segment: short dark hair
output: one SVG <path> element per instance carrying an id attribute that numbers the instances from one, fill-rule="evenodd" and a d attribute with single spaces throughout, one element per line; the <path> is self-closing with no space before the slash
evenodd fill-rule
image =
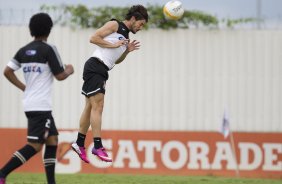
<path id="1" fill-rule="evenodd" d="M 141 20 L 145 19 L 147 23 L 149 18 L 148 15 L 147 10 L 144 6 L 140 5 L 135 5 L 131 7 L 128 11 L 128 12 L 125 17 L 126 20 L 130 20 L 132 16 L 134 16 L 136 20 Z"/>
<path id="2" fill-rule="evenodd" d="M 38 37 L 45 36 L 49 36 L 51 30 L 53 25 L 53 22 L 50 16 L 46 13 L 37 13 L 32 16 L 29 23 L 29 27 L 31 36 Z"/>

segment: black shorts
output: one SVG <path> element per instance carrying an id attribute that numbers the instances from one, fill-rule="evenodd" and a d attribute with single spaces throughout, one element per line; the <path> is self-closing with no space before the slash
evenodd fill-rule
<path id="1" fill-rule="evenodd" d="M 26 116 L 28 120 L 28 134 L 27 138 L 28 142 L 37 143 L 45 143 L 46 139 L 50 136 L 54 135 L 58 135 L 58 133 L 51 111 L 31 111 L 29 112 L 25 112 Z"/>
<path id="2" fill-rule="evenodd" d="M 86 96 L 87 97 L 93 96 L 99 93 L 101 93 L 105 94 L 105 86 L 109 76 L 108 75 L 108 67 L 97 58 L 91 57 L 91 58 L 87 60 L 84 66 L 83 77 L 84 82 L 82 88 L 82 94 Z"/>

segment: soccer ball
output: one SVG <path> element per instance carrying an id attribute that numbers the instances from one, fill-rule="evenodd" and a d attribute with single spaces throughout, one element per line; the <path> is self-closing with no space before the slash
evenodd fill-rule
<path id="1" fill-rule="evenodd" d="M 182 7 L 182 3 L 180 1 L 176 0 L 172 0 L 168 2 L 167 2 L 163 8 L 163 13 L 166 19 L 173 20 L 178 20 L 183 16 L 184 12 L 184 8 Z"/>

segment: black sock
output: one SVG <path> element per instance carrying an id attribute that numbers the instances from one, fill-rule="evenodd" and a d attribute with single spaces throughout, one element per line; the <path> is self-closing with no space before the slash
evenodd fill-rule
<path id="1" fill-rule="evenodd" d="M 0 169 L 0 178 L 5 178 L 6 177 L 1 171 Z"/>
<path id="2" fill-rule="evenodd" d="M 13 156 L 1 170 L 2 177 L 5 177 L 11 172 L 23 164 L 27 161 L 33 156 L 37 153 L 35 149 L 31 146 L 29 145 L 25 145 L 24 147 L 14 153 Z"/>
<path id="3" fill-rule="evenodd" d="M 99 149 L 99 148 L 103 147 L 101 138 L 99 137 L 94 137 L 94 147 L 95 149 Z"/>
<path id="4" fill-rule="evenodd" d="M 46 145 L 44 156 L 44 164 L 47 180 L 48 184 L 55 184 L 55 172 L 56 156 L 57 146 Z"/>
<path id="5" fill-rule="evenodd" d="M 84 146 L 86 135 L 79 133 L 78 134 L 76 142 L 79 147 L 84 147 Z"/>

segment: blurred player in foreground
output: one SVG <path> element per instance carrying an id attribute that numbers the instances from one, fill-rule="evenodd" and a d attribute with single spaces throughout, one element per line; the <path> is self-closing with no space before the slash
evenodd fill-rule
<path id="1" fill-rule="evenodd" d="M 102 161 L 111 162 L 113 161 L 108 155 L 102 144 L 101 135 L 102 113 L 104 104 L 105 86 L 108 79 L 108 71 L 112 69 L 117 64 L 121 63 L 129 53 L 139 49 L 140 44 L 137 40 L 129 41 L 129 32 L 136 33 L 143 28 L 148 21 L 147 9 L 141 5 L 136 5 L 131 7 L 125 17 L 125 20 L 121 21 L 114 19 L 109 21 L 95 32 L 90 39 L 90 42 L 98 46 L 90 58 L 86 62 L 84 66 L 83 78 L 84 82 L 82 89 L 82 94 L 85 95 L 85 106 L 80 119 L 80 126 L 76 142 L 72 143 L 72 148 L 84 162 L 89 163 L 89 161 L 86 155 L 84 144 L 87 132 L 91 124 L 93 136 L 94 146 L 92 150 L 92 154 L 97 155 Z"/>
<path id="2" fill-rule="evenodd" d="M 44 143 L 46 145 L 43 160 L 48 184 L 55 184 L 55 173 L 56 153 L 58 141 L 58 132 L 52 115 L 51 98 L 52 85 L 54 76 L 58 80 L 63 80 L 69 77 L 74 71 L 72 65 L 65 65 L 65 68 L 64 68 L 57 50 L 55 47 L 47 43 L 47 39 L 52 28 L 53 24 L 52 20 L 48 14 L 44 13 L 38 13 L 31 17 L 29 24 L 30 33 L 34 40 L 18 50 L 18 51 L 14 57 L 7 65 L 4 71 L 4 75 L 11 83 L 24 92 L 23 104 L 25 113 L 28 120 L 27 144 L 13 154 L 12 158 L 0 169 L 0 184 L 4 184 L 8 174 L 29 160 L 33 156 L 40 151 Z M 25 80 L 25 84 L 18 79 L 14 72 L 22 67 Z"/>

